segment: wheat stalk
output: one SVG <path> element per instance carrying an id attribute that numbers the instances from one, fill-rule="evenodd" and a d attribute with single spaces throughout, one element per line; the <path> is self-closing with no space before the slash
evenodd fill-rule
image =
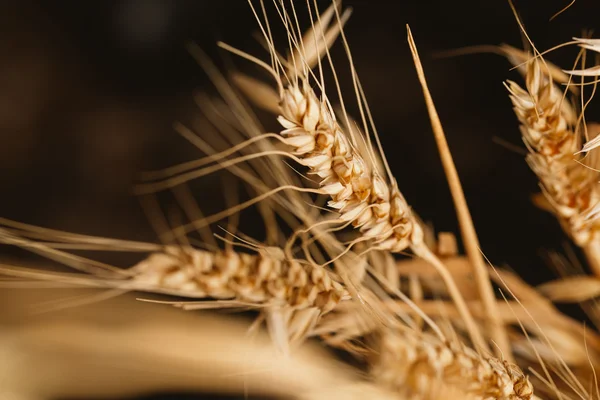
<path id="1" fill-rule="evenodd" d="M 495 296 L 491 286 L 485 262 L 481 252 L 479 241 L 460 181 L 446 138 L 442 125 L 429 90 L 419 55 L 410 28 L 407 24 L 408 40 L 419 79 L 422 87 L 435 137 L 453 199 L 467 253 L 472 265 L 480 297 L 484 306 L 489 309 L 488 327 L 490 331 L 490 335 L 498 347 L 496 352 L 499 357 L 504 353 L 507 357 L 511 358 L 510 347 L 507 336 L 501 324 L 496 307 Z"/>

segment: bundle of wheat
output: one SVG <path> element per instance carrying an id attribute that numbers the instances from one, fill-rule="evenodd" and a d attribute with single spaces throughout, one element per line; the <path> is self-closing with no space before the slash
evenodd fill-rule
<path id="1" fill-rule="evenodd" d="M 139 194 L 177 188 L 190 180 L 226 169 L 246 183 L 254 198 L 205 217 L 188 201 L 185 210 L 191 223 L 168 229 L 163 240 L 181 239 L 179 246 L 129 242 L 64 233 L 1 220 L 0 242 L 32 250 L 84 273 L 58 273 L 5 265 L 0 268 L 11 286 L 43 280 L 54 285 L 74 285 L 174 295 L 191 300 L 167 302 L 187 310 L 217 308 L 258 309 L 260 322 L 265 318 L 273 340 L 291 362 L 301 351 L 290 351 L 289 344 L 300 344 L 309 336 L 368 361 L 370 374 L 352 387 L 345 374 L 335 378 L 342 384 L 346 398 L 368 394 L 384 398 L 391 392 L 401 398 L 534 399 L 533 388 L 560 398 L 569 389 L 582 399 L 591 396 L 572 370 L 585 371 L 587 361 L 596 366 L 600 352 L 600 341 L 594 333 L 585 337 L 584 325 L 561 314 L 541 295 L 508 272 L 487 267 L 480 252 L 477 236 L 410 29 L 408 40 L 459 220 L 467 257 L 460 257 L 454 235 L 435 236 L 419 219 L 402 194 L 386 160 L 342 29 L 350 14 L 334 4 L 322 13 L 307 1 L 311 24 L 304 36 L 293 3 L 273 2 L 287 35 L 286 57 L 277 49 L 264 3 L 260 3 L 263 18 L 252 4 L 270 60 L 266 62 L 224 43 L 220 46 L 263 68 L 273 79 L 274 87 L 237 72 L 229 79 L 221 74 L 198 47 L 189 48 L 213 81 L 222 98 L 196 97 L 206 121 L 203 137 L 179 123 L 175 128 L 208 156 L 148 175 L 150 181 L 138 186 Z M 507 84 L 530 154 L 526 159 L 539 178 L 550 205 L 576 243 L 592 253 L 598 239 L 595 206 L 598 200 L 597 174 L 572 155 L 591 146 L 582 146 L 575 111 L 549 77 L 561 74 L 536 59 L 527 63 L 525 91 L 512 81 Z M 267 225 L 267 244 L 236 236 L 238 243 L 226 239 L 224 251 L 205 231 L 204 244 L 218 249 L 209 251 L 192 247 L 185 235 L 193 229 L 203 229 L 256 204 Z M 354 99 L 361 115 L 359 124 L 348 116 L 329 48 L 340 35 L 350 65 Z M 70 253 L 69 249 L 132 251 L 148 254 L 132 268 L 120 269 Z M 238 87 L 256 105 L 274 114 L 282 129 L 272 134 L 263 128 L 234 87 Z M 333 73 L 340 109 L 334 107 L 323 69 L 327 66 Z M 506 303 L 494 295 L 492 280 L 512 295 Z M 524 54 L 506 46 L 503 53 L 523 62 Z M 288 166 L 287 158 L 308 170 L 308 178 Z M 416 259 L 398 261 L 393 257 L 412 249 Z M 320 391 L 299 396 L 309 398 L 326 397 L 326 386 Z M 235 244 L 253 249 L 253 254 L 234 251 Z M 282 236 L 281 221 L 293 229 L 291 234 Z M 532 382 L 524 369 L 534 366 Z M 308 194 L 325 196 L 323 204 Z M 211 140 L 226 143 L 220 150 Z"/>

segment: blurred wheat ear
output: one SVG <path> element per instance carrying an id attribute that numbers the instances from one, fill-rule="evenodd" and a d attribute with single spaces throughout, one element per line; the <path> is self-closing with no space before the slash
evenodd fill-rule
<path id="1" fill-rule="evenodd" d="M 0 395 L 3 400 L 13 394 L 23 399 L 97 397 L 120 398 L 173 388 L 182 391 L 222 393 L 244 393 L 285 398 L 319 399 L 334 391 L 346 398 L 361 398 L 392 399 L 391 393 L 357 381 L 358 372 L 336 361 L 326 352 L 316 346 L 306 346 L 295 352 L 293 360 L 274 349 L 268 336 L 262 331 L 248 337 L 246 324 L 225 316 L 188 314 L 169 307 L 137 302 L 133 296 L 124 296 L 94 304 L 44 314 L 30 315 L 36 305 L 73 295 L 86 295 L 80 290 L 19 290 L 4 290 L 0 295 L 3 304 L 13 303 L 10 314 L 1 315 L 0 351 L 3 355 Z"/>

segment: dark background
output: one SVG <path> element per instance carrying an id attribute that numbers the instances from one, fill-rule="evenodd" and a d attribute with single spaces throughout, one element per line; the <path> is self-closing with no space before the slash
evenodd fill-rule
<path id="1" fill-rule="evenodd" d="M 193 110 L 192 96 L 195 90 L 212 90 L 207 78 L 187 53 L 183 44 L 192 39 L 217 60 L 221 56 L 214 43 L 219 39 L 241 48 L 255 48 L 251 34 L 257 27 L 247 3 L 242 0 L 216 0 L 30 1 L 2 1 L 0 5 L 0 182 L 0 215 L 32 224 L 90 234 L 141 240 L 156 239 L 131 189 L 141 171 L 163 167 L 200 156 L 171 130 L 172 121 L 186 118 Z M 565 238 L 554 218 L 535 208 L 530 200 L 538 185 L 522 156 L 496 143 L 495 137 L 522 147 L 517 122 L 502 81 L 520 78 L 507 61 L 497 55 L 481 54 L 442 59 L 433 57 L 437 52 L 471 45 L 508 43 L 521 48 L 522 38 L 508 3 L 502 0 L 434 1 L 344 1 L 355 10 L 345 30 L 392 168 L 404 194 L 420 215 L 441 230 L 458 232 L 455 217 L 406 40 L 405 23 L 411 24 L 436 104 L 446 131 L 480 237 L 484 252 L 495 264 L 508 264 L 534 284 L 553 277 L 539 253 L 544 249 L 561 249 Z M 529 35 L 542 50 L 579 36 L 585 28 L 594 28 L 600 8 L 594 0 L 578 0 L 570 9 L 550 23 L 550 17 L 566 5 L 567 1 L 536 0 L 515 2 Z M 202 207 L 222 206 L 219 194 L 223 189 L 220 182 L 210 178 L 202 182 L 204 189 L 198 196 Z M 577 49 L 569 48 L 552 53 L 549 59 L 568 69 Z M 596 106 L 587 113 L 590 120 L 599 119 Z"/>

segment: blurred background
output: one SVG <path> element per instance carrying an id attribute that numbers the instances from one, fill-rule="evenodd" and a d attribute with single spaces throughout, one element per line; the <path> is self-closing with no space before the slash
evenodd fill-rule
<path id="1" fill-rule="evenodd" d="M 168 0 L 42 1 L 26 0 L 0 2 L 0 53 L 0 216 L 56 229 L 135 240 L 157 240 L 131 188 L 143 172 L 196 158 L 200 155 L 171 129 L 174 121 L 188 118 L 194 111 L 193 93 L 197 91 L 214 91 L 207 77 L 185 50 L 186 41 L 195 41 L 216 61 L 224 57 L 215 44 L 218 39 L 243 49 L 257 49 L 252 33 L 258 28 L 246 1 Z M 421 92 L 406 41 L 406 22 L 411 26 L 480 237 L 484 252 L 495 263 L 509 265 L 535 284 L 553 277 L 539 253 L 545 249 L 561 249 L 566 239 L 554 218 L 532 206 L 531 195 L 537 191 L 537 183 L 521 155 L 505 143 L 522 147 L 517 122 L 502 81 L 520 78 L 505 59 L 488 53 L 446 58 L 435 57 L 438 52 L 474 45 L 507 43 L 522 48 L 522 38 L 507 1 L 345 0 L 344 4 L 355 9 L 345 31 L 391 166 L 408 201 L 426 221 L 432 221 L 437 230 L 458 232 L 454 211 L 429 124 Z M 553 22 L 548 20 L 569 2 L 565 0 L 520 1 L 514 3 L 533 41 L 541 51 L 564 42 L 597 25 L 598 2 L 579 0 Z M 200 204 L 208 209 L 221 202 L 222 182 L 213 178 L 202 180 L 203 191 L 197 195 Z M 577 49 L 567 48 L 551 54 L 548 59 L 567 69 L 572 64 Z M 598 107 L 591 106 L 587 119 L 599 120 Z M 248 64 L 234 60 L 242 70 Z M 343 60 L 341 49 L 337 48 L 338 59 Z M 351 82 L 345 78 L 344 87 L 350 88 Z"/>

